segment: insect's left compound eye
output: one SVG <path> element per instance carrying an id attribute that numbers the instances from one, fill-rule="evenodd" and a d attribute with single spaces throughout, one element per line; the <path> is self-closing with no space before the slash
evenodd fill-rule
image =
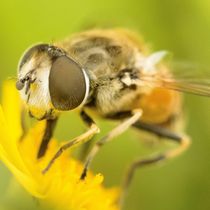
<path id="1" fill-rule="evenodd" d="M 54 107 L 58 110 L 71 110 L 79 106 L 85 99 L 88 93 L 89 89 L 89 82 L 88 77 L 84 71 L 79 64 L 78 64 L 70 58 L 65 55 L 58 57 L 53 63 L 51 69 L 49 77 L 49 88 L 51 100 Z"/>

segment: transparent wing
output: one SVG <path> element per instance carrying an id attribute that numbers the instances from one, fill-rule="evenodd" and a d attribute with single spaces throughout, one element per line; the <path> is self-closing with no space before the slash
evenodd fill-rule
<path id="1" fill-rule="evenodd" d="M 173 90 L 189 93 L 204 96 L 210 97 L 210 67 L 209 69 L 203 66 L 195 64 L 184 62 L 169 62 L 171 63 L 166 65 L 160 64 L 156 65 L 155 69 L 156 70 L 151 73 L 153 74 L 148 74 L 146 73 L 142 75 L 141 80 L 142 80 L 147 84 L 151 86 L 152 85 L 157 87 L 161 87 Z"/>
<path id="2" fill-rule="evenodd" d="M 162 82 L 162 87 L 178 91 L 194 94 L 204 96 L 210 97 L 210 80 L 202 79 L 198 79 L 194 80 L 190 78 L 188 79 L 181 79 L 173 78 L 171 79 L 163 78 L 161 82 Z"/>

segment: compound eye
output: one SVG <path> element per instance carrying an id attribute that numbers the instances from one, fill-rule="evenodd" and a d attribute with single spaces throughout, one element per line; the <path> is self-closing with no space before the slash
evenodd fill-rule
<path id="1" fill-rule="evenodd" d="M 86 74 L 81 67 L 81 66 L 68 57 L 64 55 L 59 57 L 53 62 L 50 73 L 49 78 L 49 90 L 52 103 L 55 108 L 59 110 L 71 110 L 77 107 L 84 101 L 89 90 L 89 83 L 88 78 Z"/>

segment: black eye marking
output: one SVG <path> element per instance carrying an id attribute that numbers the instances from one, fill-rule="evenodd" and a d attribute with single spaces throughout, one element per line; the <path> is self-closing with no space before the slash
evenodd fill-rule
<path id="1" fill-rule="evenodd" d="M 65 56 L 61 56 L 54 61 L 51 68 L 49 78 L 49 90 L 52 103 L 55 108 L 59 110 L 70 110 L 75 108 L 79 106 L 83 101 L 86 95 L 87 90 L 88 86 L 85 74 L 82 69 L 81 66 L 74 61 L 70 58 L 64 55 Z"/>

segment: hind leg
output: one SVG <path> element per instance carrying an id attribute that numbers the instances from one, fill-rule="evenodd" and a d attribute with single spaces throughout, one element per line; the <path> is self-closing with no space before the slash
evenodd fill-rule
<path id="1" fill-rule="evenodd" d="M 134 127 L 150 132 L 159 136 L 159 137 L 166 138 L 166 140 L 171 141 L 172 141 L 178 144 L 178 147 L 175 148 L 160 154 L 154 155 L 148 156 L 150 157 L 136 159 L 130 166 L 128 169 L 122 184 L 122 190 L 120 198 L 119 203 L 122 206 L 124 202 L 128 189 L 131 183 L 133 177 L 136 170 L 145 166 L 146 166 L 158 163 L 175 157 L 179 155 L 187 149 L 190 144 L 190 139 L 186 136 L 177 134 L 167 129 L 153 125 L 144 124 L 144 123 L 139 122 L 134 125 Z"/>

